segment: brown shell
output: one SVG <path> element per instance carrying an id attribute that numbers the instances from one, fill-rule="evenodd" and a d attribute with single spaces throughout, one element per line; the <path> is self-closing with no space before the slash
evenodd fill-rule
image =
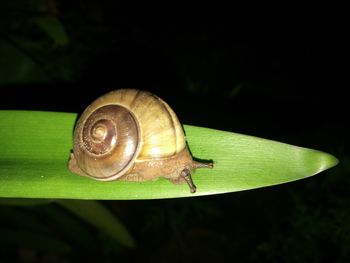
<path id="1" fill-rule="evenodd" d="M 135 162 L 143 162 L 151 159 L 167 157 L 173 156 L 185 149 L 186 145 L 183 131 L 181 125 L 172 109 L 162 100 L 158 97 L 148 92 L 144 91 L 129 89 L 123 89 L 110 92 L 96 99 L 84 112 L 78 120 L 74 134 L 74 145 L 73 152 L 76 163 L 83 173 L 96 179 L 101 180 L 114 180 L 121 177 L 133 168 Z"/>

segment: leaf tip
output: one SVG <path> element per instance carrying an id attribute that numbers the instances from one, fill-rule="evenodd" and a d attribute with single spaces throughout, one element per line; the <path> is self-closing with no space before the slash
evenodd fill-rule
<path id="1" fill-rule="evenodd" d="M 339 159 L 334 156 L 330 154 L 329 153 L 328 162 L 328 167 L 326 169 L 332 168 L 333 167 L 337 165 L 338 165 L 339 161 Z"/>
<path id="2" fill-rule="evenodd" d="M 321 164 L 319 169 L 320 170 L 315 173 L 316 174 L 331 168 L 335 166 L 339 163 L 339 160 L 334 156 L 328 153 L 326 153 L 322 152 L 322 159 Z"/>

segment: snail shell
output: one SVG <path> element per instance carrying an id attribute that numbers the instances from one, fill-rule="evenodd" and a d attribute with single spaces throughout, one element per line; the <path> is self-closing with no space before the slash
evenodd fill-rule
<path id="1" fill-rule="evenodd" d="M 191 178 L 191 172 L 200 167 L 212 167 L 212 164 L 200 163 L 193 160 L 187 147 L 182 127 L 176 115 L 166 102 L 149 92 L 133 89 L 121 89 L 106 94 L 100 97 L 87 107 L 77 122 L 74 132 L 73 149 L 69 163 L 69 169 L 76 174 L 87 176 L 97 180 L 106 181 L 116 180 L 139 181 L 150 180 L 164 177 L 175 183 L 187 182 L 192 193 L 196 190 Z"/>

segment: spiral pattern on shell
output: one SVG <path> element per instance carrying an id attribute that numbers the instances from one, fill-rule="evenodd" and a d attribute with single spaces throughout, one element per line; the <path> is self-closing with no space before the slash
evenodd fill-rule
<path id="1" fill-rule="evenodd" d="M 132 113 L 123 107 L 118 105 L 107 105 L 101 107 L 92 113 L 86 120 L 78 121 L 77 127 L 75 133 L 74 153 L 80 168 L 87 174 L 101 180 L 108 180 L 117 177 L 132 166 L 133 161 L 136 157 L 139 143 L 139 132 L 138 125 Z"/>

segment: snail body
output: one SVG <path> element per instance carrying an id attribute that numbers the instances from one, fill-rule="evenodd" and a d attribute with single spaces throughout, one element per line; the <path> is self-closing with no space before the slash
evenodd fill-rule
<path id="1" fill-rule="evenodd" d="M 74 173 L 102 181 L 122 180 L 135 181 L 153 180 L 162 177 L 166 178 L 175 183 L 187 182 L 192 193 L 196 190 L 191 177 L 191 172 L 200 167 L 212 167 L 212 164 L 202 163 L 194 161 L 188 149 L 182 127 L 176 115 L 166 102 L 149 92 L 133 89 L 120 89 L 108 93 L 100 97 L 87 107 L 76 123 L 73 139 L 73 152 L 69 161 L 69 169 Z"/>

